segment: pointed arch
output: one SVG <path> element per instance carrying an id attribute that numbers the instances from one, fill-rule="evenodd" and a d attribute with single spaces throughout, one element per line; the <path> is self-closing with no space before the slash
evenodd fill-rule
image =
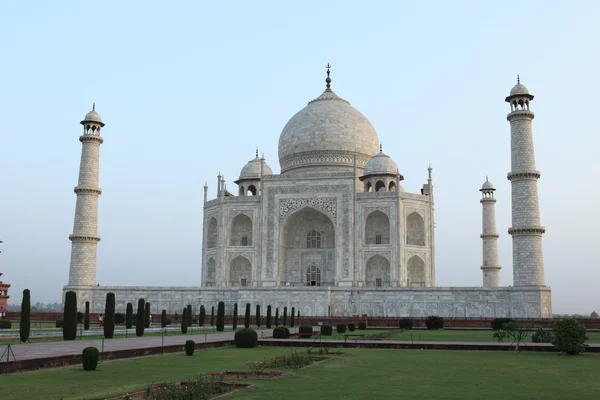
<path id="1" fill-rule="evenodd" d="M 365 223 L 365 244 L 390 244 L 390 224 L 389 217 L 381 211 L 377 210 L 370 213 L 367 217 Z"/>
<path id="2" fill-rule="evenodd" d="M 216 263 L 213 257 L 210 257 L 207 263 L 207 268 L 205 278 L 205 285 L 203 286 L 216 286 Z"/>
<path id="3" fill-rule="evenodd" d="M 207 248 L 212 248 L 216 247 L 218 239 L 218 232 L 217 221 L 215 217 L 211 217 L 209 220 L 207 231 Z"/>
<path id="4" fill-rule="evenodd" d="M 408 215 L 406 225 L 406 235 L 407 245 L 425 246 L 425 226 L 423 217 L 417 212 L 413 212 Z"/>
<path id="5" fill-rule="evenodd" d="M 425 280 L 425 264 L 422 258 L 416 255 L 411 257 L 408 261 L 407 266 L 408 286 L 413 287 L 424 287 L 426 283 Z"/>
<path id="6" fill-rule="evenodd" d="M 248 186 L 247 190 L 252 196 L 256 196 L 257 194 L 257 190 L 255 185 L 252 184 Z"/>
<path id="7" fill-rule="evenodd" d="M 367 181 L 365 187 L 365 192 L 372 192 L 372 185 L 370 181 Z"/>
<path id="8" fill-rule="evenodd" d="M 229 237 L 229 246 L 252 246 L 252 220 L 247 215 L 240 213 L 235 216 L 231 221 Z"/>
<path id="9" fill-rule="evenodd" d="M 376 182 L 375 189 L 376 192 L 384 191 L 386 190 L 386 186 L 384 182 L 381 180 L 380 180 Z"/>
<path id="10" fill-rule="evenodd" d="M 250 260 L 243 256 L 236 256 L 230 263 L 230 282 L 233 287 L 243 287 L 251 285 L 252 273 L 252 266 Z"/>
<path id="11" fill-rule="evenodd" d="M 392 180 L 389 184 L 389 188 L 388 191 L 393 192 L 397 191 L 396 190 L 396 183 L 393 181 Z"/>
<path id="12" fill-rule="evenodd" d="M 372 287 L 376 287 L 381 288 L 390 286 L 390 264 L 388 260 L 384 257 L 380 255 L 375 255 L 367 260 L 365 274 L 365 279 L 367 286 Z"/>

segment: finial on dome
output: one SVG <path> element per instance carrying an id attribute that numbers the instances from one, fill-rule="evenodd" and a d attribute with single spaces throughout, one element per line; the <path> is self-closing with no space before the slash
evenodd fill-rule
<path id="1" fill-rule="evenodd" d="M 93 110 L 91 111 L 95 111 L 95 101 L 93 104 Z"/>
<path id="2" fill-rule="evenodd" d="M 255 153 L 257 159 L 258 157 L 258 147 L 256 147 L 256 152 Z"/>
<path id="3" fill-rule="evenodd" d="M 520 84 L 520 77 L 521 76 L 517 75 L 517 84 Z"/>
<path id="4" fill-rule="evenodd" d="M 261 158 L 263 161 L 265 160 L 264 153 L 263 151 Z"/>
<path id="5" fill-rule="evenodd" d="M 380 149 L 380 153 L 382 153 L 382 144 L 380 141 L 380 147 L 379 145 Z"/>
<path id="6" fill-rule="evenodd" d="M 330 69 L 331 67 L 329 63 L 328 63 L 326 67 L 327 69 L 326 88 L 329 89 L 330 89 L 331 85 L 331 81 L 332 81 L 330 77 Z"/>

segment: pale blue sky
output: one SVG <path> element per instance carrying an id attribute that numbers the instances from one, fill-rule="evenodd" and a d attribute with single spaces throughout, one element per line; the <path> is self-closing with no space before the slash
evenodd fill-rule
<path id="1" fill-rule="evenodd" d="M 20 302 L 22 288 L 31 288 L 33 301 L 60 301 L 62 286 L 67 282 L 76 185 L 81 147 L 79 122 L 94 102 L 106 124 L 101 152 L 100 243 L 98 247 L 98 282 L 103 285 L 191 285 L 200 281 L 202 187 L 206 179 L 213 198 L 217 172 L 224 173 L 229 188 L 258 145 L 275 172 L 279 171 L 277 148 L 279 133 L 289 118 L 324 90 L 325 63 L 332 63 L 332 89 L 368 117 L 377 131 L 385 151 L 396 160 L 408 191 L 416 192 L 425 181 L 428 162 L 432 162 L 436 199 L 437 284 L 441 286 L 476 286 L 481 284 L 481 210 L 479 189 L 487 174 L 496 187 L 502 285 L 512 285 L 511 239 L 506 231 L 510 224 L 510 185 L 505 176 L 510 168 L 509 106 L 504 101 L 518 75 L 536 97 L 532 104 L 537 164 L 542 176 L 539 185 L 542 223 L 547 227 L 544 243 L 547 284 L 552 287 L 554 313 L 600 311 L 600 274 L 597 253 L 599 184 L 597 111 L 600 8 L 596 2 L 531 1 L 498 3 L 482 2 L 234 2 L 45 2 L 1 2 L 0 10 L 0 172 L 0 270 L 13 286 L 11 302 Z"/>

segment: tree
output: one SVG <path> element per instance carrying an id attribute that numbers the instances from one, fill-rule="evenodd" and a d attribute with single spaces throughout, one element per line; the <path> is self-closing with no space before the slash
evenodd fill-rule
<path id="1" fill-rule="evenodd" d="M 300 325 L 300 310 L 298 310 L 297 313 L 297 324 Z"/>
<path id="2" fill-rule="evenodd" d="M 20 324 L 19 332 L 20 334 L 20 341 L 23 343 L 27 341 L 30 335 L 31 313 L 30 292 L 28 288 L 23 291 L 23 296 L 21 305 Z"/>
<path id="3" fill-rule="evenodd" d="M 278 327 L 279 325 L 279 314 L 278 307 L 276 307 L 275 318 L 275 326 Z"/>
<path id="4" fill-rule="evenodd" d="M 283 316 L 283 326 L 287 326 L 287 306 L 284 307 Z"/>
<path id="5" fill-rule="evenodd" d="M 232 324 L 234 332 L 237 328 L 238 309 L 238 303 L 234 304 L 233 317 Z"/>
<path id="6" fill-rule="evenodd" d="M 133 325 L 133 307 L 132 303 L 127 303 L 126 310 L 126 318 L 125 323 L 126 329 L 131 329 Z"/>
<path id="7" fill-rule="evenodd" d="M 218 310 L 217 314 L 216 327 L 217 331 L 221 332 L 224 331 L 224 321 L 225 305 L 222 301 L 218 303 Z"/>
<path id="8" fill-rule="evenodd" d="M 247 330 L 250 326 L 250 303 L 247 303 L 246 306 L 245 312 L 244 325 Z"/>
<path id="9" fill-rule="evenodd" d="M 104 332 L 104 337 L 108 339 L 112 339 L 114 335 L 115 323 L 115 293 L 109 292 L 106 297 L 105 310 L 103 326 Z"/>
<path id="10" fill-rule="evenodd" d="M 77 302 L 76 293 L 73 291 L 68 291 L 65 296 L 64 308 L 64 312 L 63 337 L 64 340 L 75 340 L 77 333 Z"/>
<path id="11" fill-rule="evenodd" d="M 150 320 L 151 304 L 148 302 L 145 303 L 144 318 L 144 327 L 146 328 L 150 328 L 150 324 L 151 322 Z"/>
<path id="12" fill-rule="evenodd" d="M 511 346 L 516 344 L 515 351 L 518 351 L 521 343 L 525 345 L 525 339 L 531 334 L 531 330 L 534 326 L 530 323 L 526 323 L 508 322 L 502 325 L 502 329 L 495 331 L 493 337 L 500 341 L 506 340 L 511 342 Z"/>
<path id="13" fill-rule="evenodd" d="M 556 349 L 568 355 L 576 355 L 584 352 L 587 346 L 585 343 L 588 340 L 586 328 L 575 319 L 563 319 L 555 322 L 554 331 L 552 342 Z"/>
<path id="14" fill-rule="evenodd" d="M 188 327 L 192 326 L 193 315 L 192 310 L 192 306 L 188 304 L 187 307 L 187 314 L 186 312 L 187 319 L 187 323 Z"/>
<path id="15" fill-rule="evenodd" d="M 260 306 L 260 305 L 257 304 L 256 307 L 256 322 L 257 328 L 259 328 L 261 324 Z"/>
<path id="16" fill-rule="evenodd" d="M 200 306 L 199 321 L 199 326 L 201 327 L 204 325 L 205 321 L 205 309 L 204 305 L 202 305 Z"/>
<path id="17" fill-rule="evenodd" d="M 166 311 L 167 310 L 163 309 L 161 315 L 161 327 L 164 328 L 167 326 L 167 316 Z"/>
<path id="18" fill-rule="evenodd" d="M 84 330 L 89 330 L 90 324 L 90 305 L 89 301 L 86 301 L 85 304 L 84 324 Z"/>
<path id="19" fill-rule="evenodd" d="M 296 307 L 292 307 L 291 309 L 290 322 L 290 326 L 293 327 L 294 327 L 295 308 Z"/>
<path id="20" fill-rule="evenodd" d="M 215 325 L 215 310 L 213 305 L 211 308 L 211 322 L 210 320 L 211 326 L 213 326 Z"/>
<path id="21" fill-rule="evenodd" d="M 268 305 L 267 308 L 266 321 L 266 325 L 267 329 L 271 329 L 272 324 L 271 321 L 272 314 L 271 316 L 272 310 L 271 305 Z"/>
<path id="22" fill-rule="evenodd" d="M 188 326 L 187 323 L 188 322 L 187 315 L 187 307 L 184 307 L 183 310 L 182 314 L 181 333 L 186 335 Z"/>
<path id="23" fill-rule="evenodd" d="M 141 297 L 138 302 L 138 305 L 136 317 L 136 336 L 140 337 L 144 335 L 144 322 L 145 300 Z"/>

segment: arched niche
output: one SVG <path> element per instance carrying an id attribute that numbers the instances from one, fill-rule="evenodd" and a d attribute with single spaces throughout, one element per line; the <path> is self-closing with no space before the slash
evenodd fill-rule
<path id="1" fill-rule="evenodd" d="M 206 286 L 215 286 L 216 284 L 216 264 L 215 260 L 211 257 L 208 261 L 207 264 L 207 268 L 205 278 L 206 278 L 205 285 Z"/>
<path id="2" fill-rule="evenodd" d="M 425 226 L 424 222 L 423 217 L 416 212 L 412 212 L 407 218 L 406 225 L 406 235 L 407 245 L 425 246 Z"/>
<path id="3" fill-rule="evenodd" d="M 422 258 L 415 255 L 408 260 L 407 267 L 408 286 L 413 287 L 423 287 L 426 285 L 425 276 L 425 264 Z"/>
<path id="4" fill-rule="evenodd" d="M 211 217 L 208 223 L 207 232 L 207 248 L 213 248 L 217 246 L 218 236 L 218 231 L 217 222 L 216 218 L 212 217 Z"/>
<path id="5" fill-rule="evenodd" d="M 231 221 L 230 225 L 229 240 L 229 246 L 252 246 L 252 220 L 247 215 L 243 214 L 237 214 Z"/>
<path id="6" fill-rule="evenodd" d="M 252 273 L 252 266 L 250 260 L 242 256 L 238 256 L 231 260 L 230 265 L 230 280 L 231 286 L 236 287 L 243 287 L 251 285 Z"/>
<path id="7" fill-rule="evenodd" d="M 389 287 L 391 278 L 390 271 L 390 264 L 388 260 L 384 257 L 380 255 L 375 255 L 368 259 L 366 264 L 365 275 L 365 279 L 367 287 L 379 287 L 377 288 Z"/>
<path id="8" fill-rule="evenodd" d="M 390 222 L 388 216 L 381 211 L 376 210 L 370 213 L 367 217 L 365 223 L 365 244 L 390 244 Z"/>

